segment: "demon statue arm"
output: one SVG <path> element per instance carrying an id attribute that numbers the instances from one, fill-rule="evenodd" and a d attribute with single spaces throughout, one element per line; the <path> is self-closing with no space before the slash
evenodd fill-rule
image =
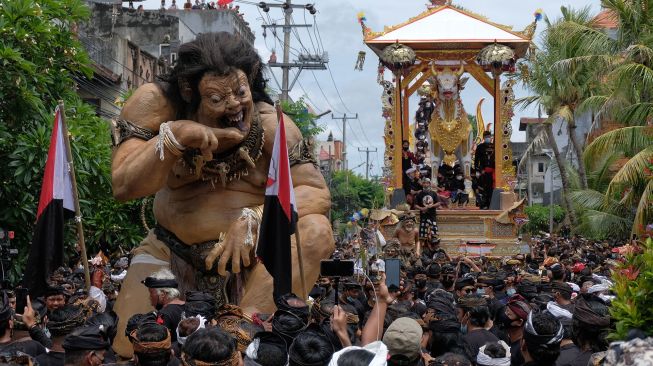
<path id="1" fill-rule="evenodd" d="M 112 164 L 112 175 L 114 196 L 119 200 L 124 201 L 152 195 L 164 186 L 172 168 L 178 159 L 172 157 L 165 159 L 170 152 L 165 148 L 163 161 L 156 151 L 157 137 L 161 124 L 168 121 L 174 121 L 170 123 L 170 129 L 180 144 L 189 148 L 197 148 L 201 150 L 204 157 L 210 158 L 212 153 L 226 150 L 243 140 L 244 134 L 236 128 L 219 129 L 209 127 L 194 121 L 186 120 L 175 121 L 176 110 L 165 96 L 159 86 L 153 83 L 149 83 L 138 88 L 128 100 L 122 110 L 120 117 L 121 122 L 150 132 L 154 137 L 147 140 L 141 135 L 127 135 L 114 150 Z"/>

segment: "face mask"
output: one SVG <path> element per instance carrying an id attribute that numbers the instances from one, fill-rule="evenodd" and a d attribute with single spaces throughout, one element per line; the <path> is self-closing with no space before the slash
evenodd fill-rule
<path id="1" fill-rule="evenodd" d="M 157 303 L 155 307 L 156 310 L 158 311 L 162 310 L 163 306 L 164 308 L 163 304 L 159 303 Z"/>
<path id="2" fill-rule="evenodd" d="M 319 287 L 326 289 L 329 289 L 331 287 L 330 283 L 319 283 Z"/>
<path id="3" fill-rule="evenodd" d="M 484 141 L 486 143 L 490 143 L 491 139 L 489 138 L 485 138 Z"/>
<path id="4" fill-rule="evenodd" d="M 503 314 L 501 317 L 501 321 L 505 329 L 511 328 L 514 327 L 512 324 L 515 320 L 511 319 L 503 313 Z"/>
<path id="5" fill-rule="evenodd" d="M 464 177 L 460 176 L 455 177 L 458 179 L 456 180 L 462 180 L 462 178 Z"/>
<path id="6" fill-rule="evenodd" d="M 403 151 L 408 151 L 409 149 L 409 147 L 402 147 Z"/>
<path id="7" fill-rule="evenodd" d="M 509 296 L 513 296 L 516 292 L 517 291 L 513 288 L 510 288 L 506 290 L 506 294 Z"/>
<path id="8" fill-rule="evenodd" d="M 450 288 L 453 285 L 454 281 L 450 279 L 445 279 L 441 281 L 443 286 L 446 288 Z"/>
<path id="9" fill-rule="evenodd" d="M 415 283 L 418 288 L 422 288 L 426 285 L 426 281 L 424 280 L 417 280 L 419 281 L 415 281 Z"/>
<path id="10" fill-rule="evenodd" d="M 476 290 L 476 294 L 478 295 L 482 295 L 481 296 L 485 295 L 485 288 L 479 288 Z"/>
<path id="11" fill-rule="evenodd" d="M 462 325 L 461 323 L 460 330 L 463 335 L 467 334 L 467 325 Z"/>
<path id="12" fill-rule="evenodd" d="M 476 176 L 477 178 L 481 176 L 481 174 L 480 173 L 476 173 Z"/>

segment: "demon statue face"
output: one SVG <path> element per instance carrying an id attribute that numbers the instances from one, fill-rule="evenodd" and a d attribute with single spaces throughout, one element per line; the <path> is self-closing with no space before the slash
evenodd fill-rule
<path id="1" fill-rule="evenodd" d="M 165 85 L 166 95 L 179 104 L 178 113 L 180 118 L 190 119 L 214 128 L 234 129 L 244 134 L 248 132 L 255 114 L 254 107 L 255 102 L 263 101 L 272 104 L 271 100 L 265 92 L 265 83 L 260 67 L 261 61 L 255 49 L 242 38 L 223 32 L 200 34 L 194 41 L 181 45 L 178 55 L 178 61 L 171 73 L 161 78 Z"/>

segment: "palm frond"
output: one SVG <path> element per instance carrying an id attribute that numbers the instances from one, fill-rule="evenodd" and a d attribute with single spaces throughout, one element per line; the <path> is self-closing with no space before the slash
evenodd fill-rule
<path id="1" fill-rule="evenodd" d="M 652 48 L 645 44 L 634 44 L 627 47 L 623 53 L 624 57 L 636 63 L 647 65 L 653 64 L 653 48 Z"/>
<path id="2" fill-rule="evenodd" d="M 552 66 L 552 72 L 569 73 L 573 70 L 583 66 L 591 66 L 597 68 L 597 69 L 608 70 L 612 68 L 616 65 L 621 62 L 622 58 L 620 57 L 608 54 L 593 54 L 589 55 L 575 56 L 556 61 Z"/>
<path id="3" fill-rule="evenodd" d="M 653 146 L 649 146 L 638 153 L 625 163 L 612 179 L 606 191 L 606 196 L 610 197 L 622 187 L 627 187 L 631 188 L 640 185 L 642 181 L 644 181 L 651 178 L 649 176 L 650 172 L 647 173 L 650 164 L 653 158 Z"/>
<path id="4" fill-rule="evenodd" d="M 572 109 L 568 105 L 564 105 L 557 109 L 555 113 L 554 117 L 560 118 L 568 122 L 569 123 L 573 123 L 574 119 L 574 113 Z"/>
<path id="5" fill-rule="evenodd" d="M 599 136 L 590 144 L 586 147 L 583 156 L 586 165 L 591 166 L 592 162 L 600 160 L 607 152 L 617 152 L 621 151 L 629 156 L 653 144 L 653 127 L 649 126 L 633 126 L 621 128 L 607 132 Z"/>
<path id="6" fill-rule="evenodd" d="M 579 54 L 593 55 L 615 54 L 618 49 L 615 41 L 606 33 L 588 24 L 582 24 L 577 22 L 569 21 L 567 22 L 562 22 L 556 26 L 556 35 L 561 43 L 574 42 Z"/>
<path id="7" fill-rule="evenodd" d="M 636 212 L 633 225 L 633 232 L 640 234 L 644 231 L 644 227 L 652 221 L 653 217 L 653 178 L 649 178 L 649 180 L 645 188 L 642 193 Z"/>
<path id="8" fill-rule="evenodd" d="M 633 95 L 633 93 L 641 93 L 641 91 L 653 91 L 653 69 L 650 68 L 643 64 L 631 62 L 618 66 L 612 73 L 615 84 L 615 88 L 619 91 L 627 95 Z"/>
<path id="9" fill-rule="evenodd" d="M 585 236 L 598 239 L 613 238 L 625 238 L 631 230 L 632 224 L 632 218 L 630 218 L 608 212 L 596 210 L 585 210 L 581 216 L 580 219 L 579 231 Z"/>
<path id="10" fill-rule="evenodd" d="M 607 154 L 601 159 L 595 162 L 593 162 L 593 166 L 588 166 L 590 172 L 588 175 L 589 185 L 594 189 L 603 192 L 606 190 L 611 178 L 611 172 L 610 168 L 614 163 L 621 155 L 617 153 L 613 153 L 611 154 Z"/>
<path id="11" fill-rule="evenodd" d="M 624 108 L 617 114 L 616 119 L 628 125 L 633 126 L 643 126 L 647 124 L 653 115 L 653 102 L 643 102 L 641 103 L 636 103 Z"/>
<path id="12" fill-rule="evenodd" d="M 546 131 L 543 127 L 528 146 L 522 156 L 527 157 L 534 152 L 538 151 L 543 148 L 548 147 L 548 137 Z M 523 164 L 525 164 L 528 159 L 522 158 L 519 163 L 517 170 L 523 169 Z"/>
<path id="13" fill-rule="evenodd" d="M 539 104 L 542 99 L 541 96 L 537 95 L 532 95 L 534 96 L 529 96 L 518 98 L 515 100 L 515 104 L 514 105 L 519 107 L 523 110 L 527 108 L 533 104 Z"/>
<path id="14" fill-rule="evenodd" d="M 601 210 L 604 206 L 604 204 L 606 199 L 604 194 L 598 191 L 590 189 L 584 190 L 577 190 L 570 193 L 570 197 L 575 204 L 580 206 L 585 209 L 594 210 Z"/>

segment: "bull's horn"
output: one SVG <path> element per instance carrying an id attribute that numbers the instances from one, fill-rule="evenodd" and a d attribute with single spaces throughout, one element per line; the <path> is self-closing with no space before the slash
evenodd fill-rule
<path id="1" fill-rule="evenodd" d="M 456 74 L 459 78 L 464 72 L 464 65 L 462 61 L 460 63 L 460 67 L 457 73 Z"/>
<path id="2" fill-rule="evenodd" d="M 477 136 L 475 140 L 477 144 L 481 143 L 483 139 L 482 138 L 483 133 L 485 130 L 485 123 L 482 114 L 482 105 L 485 99 L 486 98 L 482 98 L 479 102 L 477 106 L 476 116 L 477 128 Z"/>
<path id="3" fill-rule="evenodd" d="M 437 77 L 438 73 L 435 67 L 435 64 L 431 64 L 431 71 L 433 76 L 436 77 Z"/>

